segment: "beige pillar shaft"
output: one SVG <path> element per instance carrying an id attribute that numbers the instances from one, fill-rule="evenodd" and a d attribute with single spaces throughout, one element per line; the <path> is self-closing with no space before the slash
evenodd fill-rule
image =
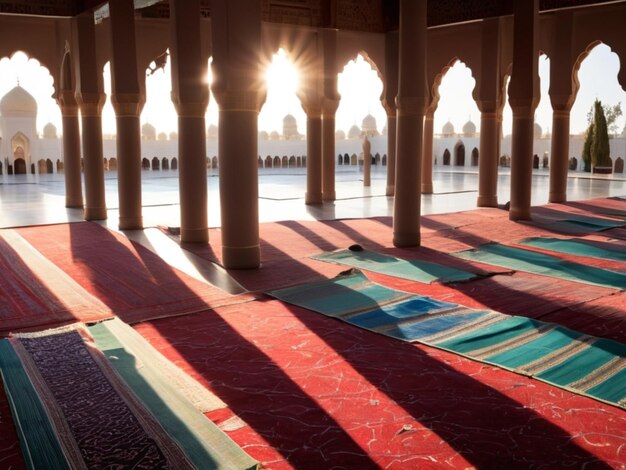
<path id="1" fill-rule="evenodd" d="M 420 210 L 421 196 L 420 192 L 423 124 L 426 96 L 425 68 L 426 54 L 426 0 L 400 0 L 399 52 L 399 82 L 397 102 L 397 139 L 395 192 L 393 230 L 393 242 L 395 246 L 418 246 L 420 242 Z"/>
<path id="2" fill-rule="evenodd" d="M 479 166 L 479 179 L 477 207 L 497 207 L 498 159 L 498 147 L 499 133 L 497 116 L 495 112 L 481 112 L 480 141 Z"/>
<path id="3" fill-rule="evenodd" d="M 569 150 L 570 114 L 570 110 L 553 110 L 551 152 L 549 190 L 549 202 L 556 203 L 566 202 L 569 156 L 568 158 Z"/>
<path id="4" fill-rule="evenodd" d="M 261 3 L 257 0 L 211 0 L 211 27 L 213 51 L 213 78 L 212 88 L 219 107 L 219 141 L 218 145 L 222 240 L 222 254 L 224 266 L 230 269 L 258 268 L 260 264 L 260 249 L 258 207 L 258 114 L 265 97 L 265 91 L 261 75 Z"/>
<path id="5" fill-rule="evenodd" d="M 509 216 L 510 220 L 526 220 L 531 218 L 530 210 L 532 175 L 534 112 L 538 102 L 538 76 L 537 71 L 538 53 L 536 45 L 537 30 L 538 0 L 514 0 L 514 34 L 512 75 L 509 87 L 509 100 L 513 113 L 511 168 L 511 194 Z"/>
<path id="6" fill-rule="evenodd" d="M 323 167 L 322 182 L 323 186 L 322 191 L 322 197 L 323 201 L 333 201 L 336 199 L 335 180 L 335 114 L 325 113 L 322 118 L 322 159 Z"/>
<path id="7" fill-rule="evenodd" d="M 306 163 L 307 173 L 307 188 L 305 196 L 305 204 L 310 205 L 323 203 L 322 192 L 322 168 L 321 137 L 322 122 L 320 114 L 308 112 L 307 117 L 307 159 Z"/>
<path id="8" fill-rule="evenodd" d="M 63 133 L 63 157 L 64 167 L 65 189 L 66 197 L 65 202 L 65 206 L 69 208 L 83 208 L 82 177 L 81 172 L 80 135 L 77 104 L 73 106 L 61 106 Z"/>
<path id="9" fill-rule="evenodd" d="M 428 113 L 425 117 L 424 121 L 423 150 L 421 172 L 422 172 L 421 183 L 421 194 L 433 194 L 433 182 L 432 178 L 433 170 L 433 139 L 434 127 L 433 129 L 434 114 Z"/>
<path id="10" fill-rule="evenodd" d="M 396 158 L 395 154 L 396 150 L 396 116 L 387 114 L 387 173 L 386 196 L 394 196 L 395 192 L 395 178 Z"/>
<path id="11" fill-rule="evenodd" d="M 141 186 L 141 137 L 139 116 L 145 100 L 141 97 L 137 71 L 135 36 L 134 8 L 132 3 L 125 0 L 109 0 L 110 19 L 112 96 L 111 101 L 116 114 L 116 122 L 117 126 L 116 137 L 118 168 L 119 229 L 139 229 L 143 228 Z"/>
<path id="12" fill-rule="evenodd" d="M 204 117 L 179 116 L 178 125 L 179 184 L 181 225 L 181 242 L 208 242 L 208 198 L 206 152 L 206 130 Z"/>
<path id="13" fill-rule="evenodd" d="M 85 205 L 84 214 L 85 220 L 105 220 L 107 216 L 105 197 L 104 174 L 102 136 L 101 103 L 81 103 L 82 143 L 85 189 Z M 102 101 L 104 101 L 104 96 L 102 96 Z"/>
<path id="14" fill-rule="evenodd" d="M 260 249 L 258 217 L 258 171 L 257 156 L 258 152 L 257 131 L 258 112 L 241 110 L 219 110 L 219 139 L 218 148 L 220 172 L 219 176 L 220 196 L 222 220 L 223 260 L 225 267 L 233 269 L 254 268 L 260 266 Z"/>
<path id="15" fill-rule="evenodd" d="M 138 115 L 122 115 L 118 106 L 116 120 L 117 129 L 116 136 L 116 144 L 118 165 L 117 169 L 118 177 L 119 217 L 119 226 L 120 230 L 131 229 L 143 229 L 141 183 L 141 162 L 140 121 Z"/>
<path id="16" fill-rule="evenodd" d="M 179 186 L 181 229 L 181 242 L 204 243 L 208 242 L 208 193 L 207 182 L 205 114 L 209 96 L 208 90 L 204 80 L 207 70 L 207 62 L 197 45 L 201 42 L 200 21 L 200 7 L 199 0 L 170 0 L 171 45 L 170 49 L 172 80 L 172 98 L 178 114 L 178 126 Z"/>
<path id="17" fill-rule="evenodd" d="M 532 173 L 533 144 L 534 134 L 534 113 L 523 115 L 519 112 L 513 112 L 512 140 L 511 177 L 511 196 L 509 214 L 510 220 L 528 220 L 532 217 L 530 213 L 531 195 Z"/>
<path id="18" fill-rule="evenodd" d="M 366 136 L 363 146 L 363 183 L 364 187 L 371 187 L 371 162 L 372 158 L 371 153 L 371 144 Z"/>

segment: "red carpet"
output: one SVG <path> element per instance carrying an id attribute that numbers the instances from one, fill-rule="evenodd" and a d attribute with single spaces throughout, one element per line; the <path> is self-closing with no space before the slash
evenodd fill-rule
<path id="1" fill-rule="evenodd" d="M 80 284 L 83 288 L 106 304 L 114 313 L 127 323 L 131 323 L 171 315 L 179 315 L 222 305 L 247 301 L 254 297 L 247 295 L 233 296 L 217 288 L 194 279 L 169 266 L 159 257 L 145 248 L 94 223 L 83 222 L 47 226 L 22 228 L 17 231 L 45 256 Z"/>
<path id="2" fill-rule="evenodd" d="M 232 306 L 184 317 L 163 319 L 137 325 L 136 329 L 164 354 L 202 380 L 249 426 L 229 435 L 253 457 L 262 461 L 270 468 L 469 468 L 574 468 L 608 468 L 622 464 L 626 412 L 512 373 L 434 349 L 395 341 L 274 300 Z"/>
<path id="3" fill-rule="evenodd" d="M 75 282 L 46 259 L 12 230 L 1 230 L 0 235 L 0 337 L 19 330 L 48 327 L 79 320 L 87 322 L 99 320 L 113 316 L 108 308 L 86 292 Z"/>

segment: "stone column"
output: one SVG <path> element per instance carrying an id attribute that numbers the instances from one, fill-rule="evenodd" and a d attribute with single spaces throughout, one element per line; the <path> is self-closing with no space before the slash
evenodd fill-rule
<path id="1" fill-rule="evenodd" d="M 371 187 L 371 144 L 366 135 L 364 138 L 362 149 L 363 147 L 363 157 L 364 161 L 363 176 L 363 183 L 364 187 Z"/>
<path id="2" fill-rule="evenodd" d="M 336 41 L 337 31 L 334 29 L 322 29 L 320 32 L 322 41 L 323 55 L 323 86 L 322 113 L 322 201 L 334 201 L 336 197 L 335 184 L 335 164 L 336 160 L 335 149 L 335 115 L 339 104 L 340 98 L 337 89 Z"/>
<path id="3" fill-rule="evenodd" d="M 146 99 L 141 93 L 138 78 L 135 39 L 134 6 L 132 2 L 124 0 L 109 0 L 111 39 L 111 76 L 112 92 L 111 101 L 116 114 L 116 139 L 118 166 L 119 229 L 143 229 L 141 185 L 141 147 L 140 114 Z"/>
<path id="4" fill-rule="evenodd" d="M 80 158 L 80 138 L 78 105 L 75 98 L 73 71 L 70 52 L 68 48 L 64 56 L 61 70 L 60 89 L 58 96 L 58 102 L 61 110 L 63 130 L 63 153 L 65 188 L 66 197 L 65 204 L 67 208 L 83 208 L 82 180 Z"/>
<path id="5" fill-rule="evenodd" d="M 551 152 L 549 190 L 549 202 L 556 203 L 567 202 L 567 182 L 569 166 L 569 160 L 568 156 L 569 152 L 570 122 L 570 109 L 553 109 L 552 129 Z"/>
<path id="6" fill-rule="evenodd" d="M 323 200 L 322 193 L 322 151 L 321 147 L 322 133 L 322 127 L 321 108 L 318 103 L 312 103 L 310 102 L 302 105 L 307 115 L 307 133 L 306 137 L 307 143 L 307 158 L 306 163 L 307 175 L 306 182 L 307 186 L 305 196 L 305 204 L 309 205 L 322 204 Z"/>
<path id="7" fill-rule="evenodd" d="M 534 120 L 534 112 L 538 102 L 538 69 L 537 30 L 538 0 L 514 0 L 514 24 L 513 67 L 509 90 L 509 100 L 513 113 L 511 169 L 511 195 L 509 215 L 510 220 L 527 220 L 531 218 L 530 209 L 531 197 Z"/>
<path id="8" fill-rule="evenodd" d="M 199 46 L 201 42 L 200 19 L 200 0 L 170 0 L 170 22 L 171 32 L 170 51 L 172 78 L 172 97 L 178 116 L 179 192 L 180 196 L 181 242 L 208 243 L 208 204 L 205 113 L 209 100 L 209 91 L 204 79 L 206 75 L 208 58 L 203 57 Z"/>
<path id="9" fill-rule="evenodd" d="M 479 164 L 479 179 L 477 207 L 497 207 L 498 157 L 498 152 L 499 128 L 497 114 L 495 111 L 491 111 L 481 110 L 481 123 L 479 151 L 480 151 Z"/>
<path id="10" fill-rule="evenodd" d="M 576 58 L 572 52 L 571 47 L 563 47 L 564 42 L 570 44 L 573 32 L 572 11 L 558 11 L 555 20 L 555 34 L 553 38 L 553 47 L 556 52 L 551 59 L 550 76 L 550 87 L 549 94 L 553 110 L 550 164 L 549 195 L 549 202 L 558 203 L 567 202 L 567 183 L 569 163 L 570 111 L 576 95 L 576 87 L 572 78 L 572 71 Z"/>
<path id="11" fill-rule="evenodd" d="M 433 182 L 432 178 L 433 168 L 433 138 L 434 130 L 433 126 L 434 122 L 434 109 L 428 109 L 425 116 L 424 121 L 423 150 L 421 172 L 422 170 L 421 185 L 421 194 L 433 194 Z"/>
<path id="12" fill-rule="evenodd" d="M 398 88 L 398 31 L 385 33 L 385 80 L 383 96 L 383 105 L 386 111 L 387 117 L 387 171 L 386 196 L 395 196 L 396 158 L 396 118 L 397 112 L 396 103 L 396 99 Z"/>
<path id="13" fill-rule="evenodd" d="M 420 192 L 422 148 L 423 122 L 426 100 L 426 0 L 400 0 L 399 59 L 399 79 L 397 103 L 397 130 L 396 173 L 393 228 L 393 242 L 395 246 L 420 246 L 420 224 L 421 196 Z"/>
<path id="14" fill-rule="evenodd" d="M 212 87 L 219 109 L 219 141 L 218 145 L 222 234 L 222 255 L 224 266 L 228 269 L 258 268 L 260 264 L 260 251 L 258 205 L 258 114 L 265 97 L 260 58 L 261 32 L 261 3 L 256 0 L 213 0 L 211 4 L 212 11 L 213 75 L 214 79 Z"/>
<path id="15" fill-rule="evenodd" d="M 107 216 L 105 197 L 101 110 L 105 100 L 105 96 L 102 90 L 102 74 L 96 62 L 96 53 L 93 14 L 84 14 L 74 18 L 75 24 L 75 43 L 78 51 L 77 72 L 78 78 L 77 82 L 76 99 L 80 109 L 82 128 L 82 147 L 85 187 L 85 205 L 84 216 L 86 220 L 105 220 Z"/>
<path id="16" fill-rule="evenodd" d="M 500 80 L 500 19 L 485 19 L 482 25 L 482 55 L 478 106 L 481 112 L 481 124 L 479 154 L 479 179 L 477 207 L 497 207 L 498 162 L 499 155 L 500 128 L 502 115 L 498 116 L 498 107 L 502 99 Z"/>

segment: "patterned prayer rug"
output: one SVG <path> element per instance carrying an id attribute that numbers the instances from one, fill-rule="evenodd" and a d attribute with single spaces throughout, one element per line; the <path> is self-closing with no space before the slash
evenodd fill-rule
<path id="1" fill-rule="evenodd" d="M 79 320 L 87 322 L 100 320 L 113 315 L 110 308 L 83 289 L 78 283 L 43 256 L 14 230 L 0 230 L 0 336 L 20 329 L 55 325 Z"/>
<path id="2" fill-rule="evenodd" d="M 531 237 L 518 242 L 519 244 L 567 254 L 619 261 L 626 261 L 626 246 L 607 242 L 592 241 L 579 238 L 577 239 L 562 239 L 546 237 Z"/>
<path id="3" fill-rule="evenodd" d="M 155 370 L 137 364 L 139 356 L 134 356 L 105 327 L 99 326 L 100 341 L 108 344 L 107 357 L 93 344 L 86 329 L 78 324 L 37 333 L 25 333 L 0 341 L 0 368 L 5 388 L 10 401 L 24 456 L 29 466 L 36 468 L 223 468 L 252 468 L 257 464 L 231 442 L 245 458 L 232 465 L 223 463 L 201 439 L 202 433 L 195 430 L 213 424 L 171 388 L 164 392 L 165 386 L 155 386 Z M 138 373 L 136 367 L 149 369 L 143 374 Z M 182 413 L 178 406 L 188 406 Z M 113 352 L 110 345 L 117 346 Z M 196 421 L 187 421 L 190 416 Z"/>
<path id="4" fill-rule="evenodd" d="M 592 337 L 560 326 L 523 317 L 511 316 L 488 310 L 477 310 L 419 295 L 414 295 L 388 288 L 370 281 L 359 271 L 335 279 L 269 292 L 270 295 L 286 302 L 327 315 L 368 330 L 406 341 L 415 341 L 460 354 L 469 358 L 489 363 L 542 380 L 548 383 L 625 408 L 626 404 L 626 345 L 610 340 Z"/>
<path id="5" fill-rule="evenodd" d="M 341 264 L 382 274 L 424 283 L 466 281 L 479 276 L 474 273 L 432 262 L 419 260 L 406 260 L 375 252 L 361 249 L 359 246 L 357 250 L 349 249 L 315 255 L 313 259 Z"/>
<path id="6" fill-rule="evenodd" d="M 621 290 L 626 289 L 626 274 L 619 272 L 595 267 L 571 261 L 564 260 L 545 254 L 519 248 L 493 243 L 484 245 L 479 248 L 455 253 L 452 255 L 469 260 L 504 267 L 511 269 L 594 285 Z"/>

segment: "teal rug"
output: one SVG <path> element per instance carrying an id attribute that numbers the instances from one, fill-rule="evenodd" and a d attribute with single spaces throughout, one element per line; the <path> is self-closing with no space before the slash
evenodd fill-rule
<path id="1" fill-rule="evenodd" d="M 522 240 L 519 244 L 535 247 L 562 253 L 617 261 L 626 261 L 626 247 L 622 246 L 623 250 L 604 248 L 609 246 L 608 242 L 603 244 L 604 247 L 588 243 L 581 239 L 561 239 L 545 237 L 535 237 Z"/>
<path id="2" fill-rule="evenodd" d="M 268 292 L 275 298 L 346 322 L 361 328 L 408 342 L 418 342 L 539 379 L 550 384 L 621 407 L 626 409 L 626 345 L 610 340 L 588 336 L 555 324 L 546 323 L 522 317 L 505 315 L 494 311 L 472 309 L 459 305 L 388 288 L 369 281 L 360 271 L 329 280 Z"/>
<path id="3" fill-rule="evenodd" d="M 477 274 L 436 263 L 418 260 L 406 260 L 366 250 L 353 251 L 347 249 L 313 256 L 312 259 L 339 264 L 391 276 L 423 283 L 466 281 L 479 276 Z"/>
<path id="4" fill-rule="evenodd" d="M 594 285 L 621 290 L 626 289 L 626 274 L 569 261 L 563 260 L 553 256 L 519 248 L 494 243 L 484 245 L 479 248 L 455 253 L 453 255 L 463 259 L 499 266 L 511 269 Z"/>
<path id="5" fill-rule="evenodd" d="M 622 220 L 612 220 L 604 218 L 582 215 L 584 214 L 567 214 L 567 218 L 562 218 L 554 216 L 546 216 L 539 214 L 533 216 L 532 221 L 525 222 L 531 225 L 537 226 L 562 233 L 579 234 L 591 232 L 597 232 L 619 227 L 625 227 L 626 221 Z"/>

